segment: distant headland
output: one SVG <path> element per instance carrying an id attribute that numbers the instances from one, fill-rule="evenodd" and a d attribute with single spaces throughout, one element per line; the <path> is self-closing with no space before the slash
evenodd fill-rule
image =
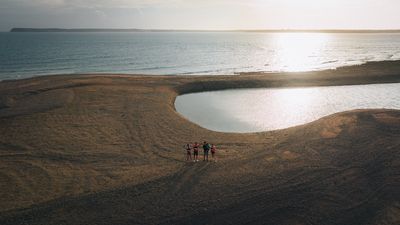
<path id="1" fill-rule="evenodd" d="M 313 30 L 301 29 L 263 29 L 241 30 L 201 30 L 179 29 L 119 29 L 97 28 L 82 28 L 74 29 L 76 28 L 71 29 L 57 28 L 12 28 L 9 32 L 263 32 L 267 33 L 282 32 L 282 33 L 289 32 L 295 32 L 318 33 L 400 33 L 400 29 L 382 30 L 366 30 L 358 29 L 360 30 L 342 29 L 317 29 Z"/>

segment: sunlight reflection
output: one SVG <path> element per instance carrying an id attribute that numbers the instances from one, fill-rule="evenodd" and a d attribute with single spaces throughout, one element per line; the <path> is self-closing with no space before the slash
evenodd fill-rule
<path id="1" fill-rule="evenodd" d="M 187 118 L 209 129 L 226 132 L 254 132 L 281 129 L 307 123 L 328 115 L 339 112 L 356 109 L 377 108 L 385 108 L 400 109 L 400 84 L 380 84 L 377 85 L 341 86 L 323 87 L 254 89 L 232 90 L 200 93 L 184 95 L 177 98 L 176 105 L 176 109 Z M 199 110 L 199 105 L 207 105 L 207 113 L 203 110 Z"/>
<path id="2" fill-rule="evenodd" d="M 248 112 L 246 116 L 240 116 L 248 119 L 242 122 L 249 122 L 253 124 L 256 124 L 260 127 L 266 125 L 259 121 L 259 117 L 269 121 L 276 121 L 281 120 L 279 126 L 289 127 L 292 123 L 300 124 L 306 122 L 307 114 L 310 114 L 310 109 L 313 108 L 318 107 L 320 100 L 319 90 L 312 88 L 291 88 L 287 89 L 274 89 L 270 92 L 266 91 L 261 97 L 256 100 L 256 96 L 252 96 L 254 108 L 252 109 L 252 113 Z M 278 129 L 278 127 L 273 127 L 274 129 Z"/>
<path id="3" fill-rule="evenodd" d="M 318 65 L 319 61 L 319 58 L 323 57 L 323 50 L 326 44 L 330 38 L 330 34 L 318 33 L 281 33 L 275 35 L 275 43 L 278 47 L 278 52 L 277 52 L 275 61 L 280 64 L 281 64 L 285 71 L 292 72 L 297 72 L 306 71 Z"/>

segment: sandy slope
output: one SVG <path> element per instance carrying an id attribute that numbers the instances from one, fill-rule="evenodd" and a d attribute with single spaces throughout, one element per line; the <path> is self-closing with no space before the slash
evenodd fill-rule
<path id="1" fill-rule="evenodd" d="M 173 103 L 178 94 L 198 91 L 237 88 L 400 82 L 400 62 L 384 62 L 315 73 L 225 76 L 187 77 L 104 75 L 52 76 L 0 83 L 0 224 L 400 224 L 400 110 L 368 110 L 345 112 L 330 116 L 309 124 L 284 130 L 250 134 L 228 134 L 209 131 L 187 121 L 175 111 Z M 182 146 L 185 142 L 207 140 L 220 146 L 219 163 L 187 163 L 182 160 L 184 156 Z"/>

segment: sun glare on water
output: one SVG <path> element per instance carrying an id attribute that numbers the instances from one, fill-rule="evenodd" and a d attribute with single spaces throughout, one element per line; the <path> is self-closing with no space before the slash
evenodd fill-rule
<path id="1" fill-rule="evenodd" d="M 280 65 L 287 72 L 299 72 L 311 70 L 318 66 L 319 60 L 323 55 L 323 51 L 326 44 L 330 38 L 330 34 L 318 33 L 278 33 L 274 38 L 275 43 L 279 49 L 276 54 L 275 62 Z"/>
<path id="2" fill-rule="evenodd" d="M 314 108 L 318 106 L 319 100 L 319 93 L 318 89 L 312 88 L 290 88 L 286 89 L 274 89 L 271 92 L 265 91 L 263 96 L 259 98 L 253 95 L 251 103 L 247 108 L 251 109 L 251 112 L 247 112 L 247 115 L 241 115 L 242 117 L 246 117 L 250 123 L 257 124 L 257 120 L 261 118 L 267 121 L 280 121 L 278 126 L 272 128 L 276 129 L 293 126 L 293 124 L 299 124 L 306 123 L 306 115 L 310 113 L 310 108 Z M 260 123 L 259 126 L 264 127 L 265 123 Z"/>

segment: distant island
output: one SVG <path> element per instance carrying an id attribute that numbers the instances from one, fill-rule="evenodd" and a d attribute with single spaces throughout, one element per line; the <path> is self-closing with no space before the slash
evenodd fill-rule
<path id="1" fill-rule="evenodd" d="M 303 29 L 305 30 L 299 29 L 264 29 L 242 30 L 206 30 L 170 29 L 119 29 L 97 28 L 84 28 L 74 29 L 52 28 L 12 28 L 9 32 L 263 32 L 267 33 L 282 32 L 282 33 L 287 32 L 297 32 L 320 33 L 380 33 L 400 33 L 400 30 L 361 30 L 339 29 L 319 29 L 311 30 Z"/>

